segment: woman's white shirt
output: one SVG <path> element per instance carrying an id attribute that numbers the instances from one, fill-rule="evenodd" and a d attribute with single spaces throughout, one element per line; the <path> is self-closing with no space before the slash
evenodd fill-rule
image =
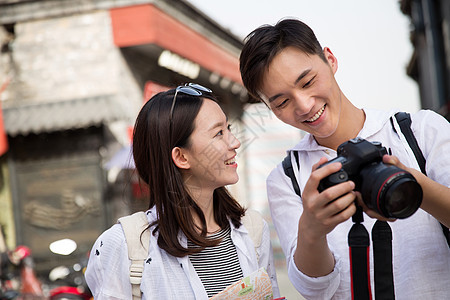
<path id="1" fill-rule="evenodd" d="M 131 287 L 129 275 L 129 269 L 131 262 L 128 257 L 128 251 L 123 231 L 120 224 L 116 224 L 99 236 L 91 251 L 88 266 L 85 274 L 86 280 L 96 300 L 108 299 L 113 300 L 131 299 Z M 150 239 L 149 254 L 144 265 L 141 287 L 143 300 L 150 299 L 208 299 L 207 294 L 199 277 L 187 256 L 179 258 L 171 255 L 157 246 L 157 236 L 152 235 Z M 253 242 L 244 226 L 237 228 L 230 222 L 231 232 L 231 238 L 236 248 L 240 264 L 244 277 L 257 270 L 261 267 L 265 268 L 271 279 L 274 296 L 278 297 L 279 293 L 273 258 L 268 224 L 264 221 L 263 233 L 260 247 L 255 249 Z M 150 209 L 146 214 L 150 224 L 156 217 L 156 209 Z M 179 240 L 182 246 L 187 247 L 187 239 L 180 231 Z M 259 261 L 256 255 L 255 250 L 259 253 Z"/>

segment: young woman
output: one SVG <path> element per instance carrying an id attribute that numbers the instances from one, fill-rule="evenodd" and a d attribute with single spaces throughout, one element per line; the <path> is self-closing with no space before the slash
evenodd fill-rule
<path id="1" fill-rule="evenodd" d="M 266 269 L 271 279 L 274 295 L 278 297 L 278 290 L 273 262 L 268 225 L 264 222 L 261 245 L 256 248 L 248 232 L 240 222 L 246 211 L 228 192 L 224 186 L 238 182 L 236 151 L 241 143 L 232 135 L 227 118 L 210 90 L 197 84 L 187 84 L 171 90 L 157 94 L 144 105 L 136 120 L 133 139 L 133 154 L 138 174 L 149 187 L 149 209 L 146 213 L 149 225 L 147 229 L 151 232 L 148 257 L 145 263 L 140 286 L 143 299 L 206 299 L 216 294 L 228 286 L 262 267 Z M 124 233 L 120 224 L 116 224 L 102 234 L 93 246 L 86 274 L 86 280 L 96 300 L 107 299 L 131 299 L 130 264 Z"/>

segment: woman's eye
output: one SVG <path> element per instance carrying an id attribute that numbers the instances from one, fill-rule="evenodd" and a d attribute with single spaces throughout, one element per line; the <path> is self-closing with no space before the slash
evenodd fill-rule
<path id="1" fill-rule="evenodd" d="M 232 125 L 233 124 L 228 124 L 227 126 L 227 130 L 230 131 L 231 131 Z"/>

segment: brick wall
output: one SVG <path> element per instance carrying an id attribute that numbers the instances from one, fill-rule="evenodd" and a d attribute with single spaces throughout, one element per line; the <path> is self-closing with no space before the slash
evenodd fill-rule
<path id="1" fill-rule="evenodd" d="M 122 57 L 118 48 L 113 44 L 109 12 L 105 10 L 55 18 L 30 21 L 15 24 L 15 40 L 11 43 L 12 57 L 9 68 L 15 70 L 11 84 L 3 98 L 6 105 L 13 101 L 15 105 L 31 102 L 46 102 L 66 100 L 103 95 L 115 95 L 127 103 L 127 108 L 133 119 L 142 102 L 142 92 L 135 82 Z M 5 74 L 7 67 L 2 67 L 0 73 Z M 2 62 L 8 59 L 2 54 Z"/>

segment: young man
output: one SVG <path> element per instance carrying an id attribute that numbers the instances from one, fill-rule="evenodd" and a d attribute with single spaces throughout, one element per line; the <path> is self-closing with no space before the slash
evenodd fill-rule
<path id="1" fill-rule="evenodd" d="M 394 165 L 411 173 L 422 187 L 423 197 L 420 209 L 408 218 L 389 223 L 393 234 L 393 259 L 395 294 L 398 299 L 445 299 L 450 295 L 450 251 L 439 223 L 450 226 L 450 126 L 447 120 L 432 111 L 421 111 L 412 115 L 412 129 L 426 160 L 427 177 L 421 173 L 417 162 L 408 144 L 398 128 L 394 131 L 390 119 L 397 111 L 383 112 L 355 107 L 342 92 L 334 76 L 338 68 L 337 59 L 329 48 L 322 48 L 311 29 L 305 23 L 292 19 L 284 19 L 274 26 L 266 25 L 256 29 L 248 36 L 240 57 L 240 69 L 244 85 L 251 96 L 265 103 L 281 121 L 308 133 L 289 153 L 297 152 L 299 157 L 299 169 L 293 164 L 298 183 L 301 190 L 301 198 L 295 194 L 291 181 L 285 174 L 281 163 L 272 171 L 267 180 L 268 197 L 273 221 L 287 260 L 289 278 L 298 291 L 306 298 L 317 299 L 351 299 L 350 268 L 347 235 L 353 223 L 351 217 L 356 212 L 355 200 L 363 207 L 366 214 L 363 223 L 369 233 L 376 219 L 387 220 L 366 207 L 359 192 L 354 191 L 355 183 L 349 180 L 319 192 L 318 187 L 320 180 L 341 169 L 341 163 L 332 163 L 318 169 L 318 166 L 335 157 L 337 146 L 358 136 L 369 141 L 377 141 L 392 152 L 393 156 L 385 155 L 383 159 L 384 163 Z M 373 288 L 373 261 L 370 266 Z"/>

